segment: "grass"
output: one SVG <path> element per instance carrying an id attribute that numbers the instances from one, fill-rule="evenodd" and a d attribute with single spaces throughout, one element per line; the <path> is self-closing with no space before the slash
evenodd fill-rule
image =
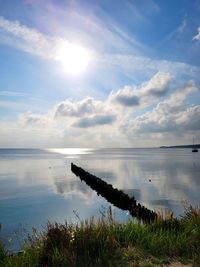
<path id="1" fill-rule="evenodd" d="M 1 243 L 0 248 L 0 266 L 5 267 L 37 267 L 67 267 L 84 266 L 88 267 L 97 266 L 124 266 L 141 267 L 164 266 L 169 263 L 175 261 L 180 261 L 186 263 L 190 263 L 195 267 L 200 266 L 200 208 L 192 208 L 191 206 L 185 209 L 185 215 L 180 219 L 173 219 L 159 220 L 150 224 L 143 224 L 130 221 L 123 223 L 116 222 L 113 218 L 111 210 L 108 211 L 108 215 L 96 221 L 93 218 L 76 225 L 67 223 L 63 224 L 53 223 L 55 224 L 48 223 L 44 232 L 39 234 L 34 230 L 32 235 L 27 237 L 22 253 L 12 256 L 7 254 Z"/>

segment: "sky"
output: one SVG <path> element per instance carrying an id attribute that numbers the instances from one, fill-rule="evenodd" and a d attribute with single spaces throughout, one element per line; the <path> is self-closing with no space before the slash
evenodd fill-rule
<path id="1" fill-rule="evenodd" d="M 158 0 L 78 0 L 0 0 L 0 148 L 18 148 L 85 147 L 89 148 L 104 147 L 155 147 L 165 145 L 191 144 L 194 136 L 195 142 L 200 143 L 200 0 L 178 0 L 174 1 Z"/>

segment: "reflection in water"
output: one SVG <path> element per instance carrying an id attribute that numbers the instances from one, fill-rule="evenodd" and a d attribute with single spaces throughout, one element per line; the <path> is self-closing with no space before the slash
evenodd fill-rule
<path id="1" fill-rule="evenodd" d="M 78 183 L 75 179 L 71 180 L 61 180 L 55 179 L 55 188 L 56 192 L 64 196 L 65 198 L 66 199 L 70 197 L 72 195 L 79 196 L 79 198 L 88 203 L 91 203 L 93 200 L 93 195 L 95 195 L 94 192 L 83 183 Z"/>
<path id="2" fill-rule="evenodd" d="M 85 148 L 52 148 L 50 149 L 46 149 L 47 151 L 60 154 L 65 155 L 72 156 L 73 159 L 73 155 L 79 156 L 77 155 L 79 155 L 92 153 L 93 149 Z"/>
<path id="3" fill-rule="evenodd" d="M 177 216 L 183 213 L 183 203 L 187 202 L 194 205 L 199 203 L 200 198 L 198 193 L 200 188 L 199 177 L 200 170 L 199 167 L 200 161 L 199 157 L 194 158 L 190 151 L 186 149 L 167 150 L 151 149 L 147 150 L 137 149 L 119 149 L 104 149 L 95 151 L 83 156 L 74 162 L 82 166 L 87 170 L 95 175 L 104 179 L 115 187 L 122 189 L 126 192 L 135 196 L 138 201 L 150 208 L 157 209 L 172 209 Z M 87 199 L 91 199 L 91 190 L 87 188 L 74 177 L 70 178 L 77 180 L 73 182 L 73 189 L 68 179 L 62 187 L 63 180 L 60 178 L 60 186 L 65 193 L 76 190 L 81 196 L 80 192 L 87 195 Z M 77 186 L 79 182 L 81 187 Z"/>
<path id="4" fill-rule="evenodd" d="M 12 231 L 16 229 L 20 223 L 30 226 L 34 225 L 39 228 L 49 220 L 62 222 L 67 219 L 73 221 L 77 220 L 73 212 L 74 209 L 83 220 L 93 215 L 97 217 L 102 206 L 107 207 L 109 206 L 105 199 L 100 197 L 76 177 L 70 170 L 70 165 L 71 161 L 97 176 L 102 178 L 115 187 L 123 190 L 131 196 L 132 193 L 139 202 L 151 209 L 163 209 L 168 208 L 172 209 L 177 216 L 183 213 L 183 202 L 187 201 L 194 205 L 200 204 L 200 183 L 199 179 L 200 175 L 200 153 L 193 154 L 189 149 L 104 149 L 94 150 L 90 149 L 76 150 L 63 149 L 51 150 L 6 150 L 0 150 L 0 221 L 3 225 L 3 230 L 1 234 L 5 237 Z M 116 217 L 121 220 L 127 220 L 127 214 L 115 208 Z"/>

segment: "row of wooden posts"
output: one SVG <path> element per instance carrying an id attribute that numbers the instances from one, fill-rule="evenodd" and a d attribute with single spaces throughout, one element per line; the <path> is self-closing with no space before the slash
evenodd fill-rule
<path id="1" fill-rule="evenodd" d="M 109 184 L 103 180 L 87 172 L 83 169 L 79 167 L 72 163 L 71 164 L 71 170 L 76 176 L 80 177 L 81 181 L 84 180 L 86 184 L 96 191 L 98 195 L 100 195 L 106 199 L 109 202 L 115 206 L 123 210 L 128 210 L 132 216 L 138 218 L 138 219 L 144 221 L 142 222 L 148 223 L 152 222 L 157 218 L 157 214 L 153 211 L 146 208 L 139 203 L 137 203 L 134 197 L 130 197 L 122 191 L 115 188 L 110 184 Z"/>

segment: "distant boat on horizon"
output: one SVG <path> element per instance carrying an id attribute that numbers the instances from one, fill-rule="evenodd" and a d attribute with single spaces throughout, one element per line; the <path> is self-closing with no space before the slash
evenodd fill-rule
<path id="1" fill-rule="evenodd" d="M 192 152 L 198 152 L 198 150 L 195 146 L 194 141 L 194 136 L 193 138 L 193 147 Z"/>

